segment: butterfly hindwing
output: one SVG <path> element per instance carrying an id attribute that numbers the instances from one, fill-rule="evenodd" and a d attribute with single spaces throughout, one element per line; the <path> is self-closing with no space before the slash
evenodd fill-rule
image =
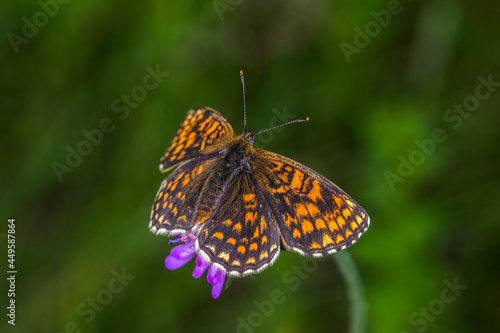
<path id="1" fill-rule="evenodd" d="M 221 114 L 214 110 L 209 108 L 199 108 L 190 110 L 173 139 L 171 144 L 161 159 L 160 170 L 165 172 L 182 162 L 211 153 L 215 151 L 228 141 L 237 137 L 231 125 Z"/>
<path id="2" fill-rule="evenodd" d="M 252 169 L 264 194 L 272 209 L 281 233 L 282 242 L 286 248 L 306 255 L 321 256 L 341 250 L 353 244 L 367 229 L 369 225 L 369 218 L 363 208 L 338 187 L 324 177 L 307 167 L 287 157 L 261 149 L 255 149 L 256 157 L 252 164 Z"/>
<path id="3" fill-rule="evenodd" d="M 157 194 L 151 215 L 150 228 L 152 232 L 161 234 L 174 235 L 182 235 L 190 231 L 195 223 L 196 203 L 203 193 L 202 189 L 212 170 L 216 158 L 212 155 L 201 157 L 184 162 L 167 177 L 163 182 Z"/>
<path id="4" fill-rule="evenodd" d="M 280 238 L 276 221 L 269 206 L 266 201 L 264 195 L 257 186 L 252 174 L 240 171 L 231 179 L 212 216 L 202 227 L 198 235 L 197 246 L 198 253 L 224 270 L 227 275 L 240 276 L 258 273 L 277 259 L 280 249 Z"/>

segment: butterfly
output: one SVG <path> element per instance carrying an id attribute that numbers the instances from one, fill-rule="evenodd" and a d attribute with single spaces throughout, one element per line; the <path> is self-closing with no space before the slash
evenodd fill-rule
<path id="1" fill-rule="evenodd" d="M 230 276 L 244 276 L 259 273 L 277 260 L 282 245 L 286 249 L 307 256 L 321 257 L 349 247 L 367 230 L 370 220 L 365 210 L 340 188 L 323 176 L 304 165 L 280 154 L 253 147 L 256 136 L 261 133 L 251 128 L 246 131 L 246 106 L 245 111 L 245 131 L 238 136 L 229 122 L 218 112 L 207 107 L 190 110 L 160 162 L 160 171 L 167 172 L 178 166 L 163 182 L 156 196 L 151 215 L 150 229 L 153 233 L 177 237 L 189 235 L 196 237 L 196 253 Z M 305 117 L 283 124 L 309 120 Z M 244 79 L 241 73 L 244 97 Z"/>

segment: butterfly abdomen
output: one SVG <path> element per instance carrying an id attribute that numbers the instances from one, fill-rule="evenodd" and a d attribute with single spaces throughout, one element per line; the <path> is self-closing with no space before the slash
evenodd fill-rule
<path id="1" fill-rule="evenodd" d="M 221 198 L 227 187 L 235 176 L 242 172 L 251 173 L 249 161 L 251 159 L 252 145 L 245 139 L 240 137 L 229 143 L 224 153 L 214 165 L 211 174 L 206 181 L 201 192 L 206 194 L 200 197 L 197 204 L 196 219 L 196 223 L 203 223 L 210 218 L 219 204 Z"/>

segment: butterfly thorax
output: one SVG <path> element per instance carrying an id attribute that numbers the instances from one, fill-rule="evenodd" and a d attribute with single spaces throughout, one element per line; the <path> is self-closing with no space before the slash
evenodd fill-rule
<path id="1" fill-rule="evenodd" d="M 204 184 L 201 192 L 209 194 L 200 197 L 196 205 L 195 219 L 197 224 L 201 224 L 212 216 L 219 204 L 222 196 L 228 187 L 235 178 L 244 174 L 252 173 L 250 164 L 254 157 L 252 142 L 247 139 L 253 137 L 252 132 L 248 132 L 232 140 L 221 153 L 220 159 L 214 163 L 210 173 Z M 193 230 L 195 233 L 199 230 Z"/>
<path id="2" fill-rule="evenodd" d="M 242 170 L 246 172 L 251 172 L 249 164 L 249 160 L 253 157 L 251 155 L 252 147 L 252 143 L 244 136 L 249 132 L 247 132 L 230 143 L 227 149 L 223 158 L 224 159 L 223 168 L 226 174 L 231 174 L 237 171 Z"/>

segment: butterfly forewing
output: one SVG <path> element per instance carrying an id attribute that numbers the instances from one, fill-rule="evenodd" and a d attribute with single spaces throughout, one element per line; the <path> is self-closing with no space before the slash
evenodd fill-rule
<path id="1" fill-rule="evenodd" d="M 170 146 L 161 159 L 160 170 L 165 172 L 182 162 L 204 155 L 209 154 L 221 148 L 223 144 L 237 137 L 230 123 L 218 112 L 209 108 L 199 108 L 190 110 L 177 132 Z"/>
<path id="2" fill-rule="evenodd" d="M 270 208 L 267 203 L 263 194 L 256 185 L 252 173 L 240 172 L 232 178 L 211 218 L 205 223 L 198 236 L 197 245 L 199 253 L 223 269 L 228 275 L 239 276 L 257 273 L 273 263 L 278 257 L 280 249 L 280 238 L 277 224 Z"/>
<path id="3" fill-rule="evenodd" d="M 282 240 L 286 248 L 290 249 L 305 255 L 322 256 L 345 248 L 353 244 L 366 230 L 369 224 L 369 218 L 364 209 L 338 187 L 328 180 L 311 169 L 291 159 L 275 153 L 260 149 L 255 149 L 256 158 L 252 164 L 252 168 L 259 185 L 272 209 L 281 233 Z"/>

